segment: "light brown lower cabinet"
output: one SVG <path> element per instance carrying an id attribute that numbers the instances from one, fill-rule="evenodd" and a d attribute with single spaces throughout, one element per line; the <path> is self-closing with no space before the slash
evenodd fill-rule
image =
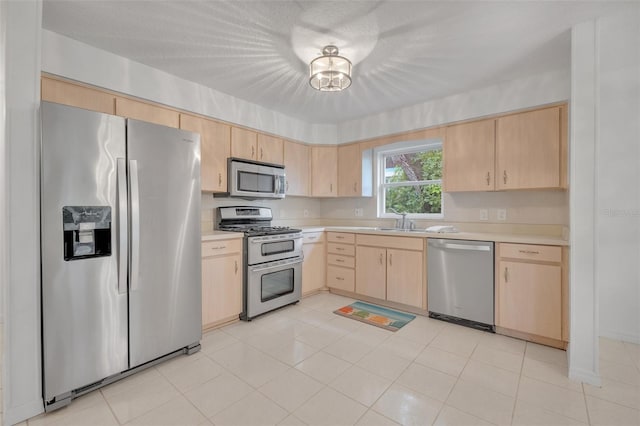
<path id="1" fill-rule="evenodd" d="M 566 248 L 551 246 L 497 243 L 496 270 L 496 324 L 499 332 L 507 332 L 524 333 L 520 337 L 555 346 L 563 346 L 562 341 L 568 341 L 567 329 L 565 325 L 567 313 L 566 270 Z"/>
<path id="2" fill-rule="evenodd" d="M 327 232 L 327 287 L 350 292 L 354 292 L 355 288 L 355 270 L 354 268 L 355 262 L 354 258 L 355 254 L 355 235 L 351 233 L 333 232 Z"/>
<path id="3" fill-rule="evenodd" d="M 203 330 L 233 320 L 237 320 L 242 310 L 242 287 L 243 283 L 242 252 L 242 238 L 202 242 L 202 316 Z"/>
<path id="4" fill-rule="evenodd" d="M 326 262 L 326 254 L 324 236 L 324 232 L 313 232 L 311 233 L 303 233 L 303 247 L 304 259 L 302 267 L 302 293 L 303 295 L 312 293 L 322 289 L 326 284 L 325 276 Z"/>
<path id="5" fill-rule="evenodd" d="M 422 309 L 426 309 L 424 294 L 426 286 L 424 280 L 425 275 L 424 268 L 425 263 L 424 252 L 424 238 L 392 237 L 357 234 L 356 239 L 356 272 L 355 293 L 380 299 L 412 306 Z"/>

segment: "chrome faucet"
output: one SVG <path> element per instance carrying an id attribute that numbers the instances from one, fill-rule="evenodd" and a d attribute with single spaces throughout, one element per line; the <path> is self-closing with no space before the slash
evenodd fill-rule
<path id="1" fill-rule="evenodd" d="M 390 207 L 387 209 L 391 212 L 401 216 L 400 228 L 401 229 L 405 229 L 406 225 L 406 217 L 408 213 L 406 212 L 399 212 L 394 209 Z"/>

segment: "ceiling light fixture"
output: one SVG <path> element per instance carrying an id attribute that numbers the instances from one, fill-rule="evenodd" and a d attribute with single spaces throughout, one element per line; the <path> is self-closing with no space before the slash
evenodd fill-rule
<path id="1" fill-rule="evenodd" d="M 310 62 L 310 75 L 309 84 L 315 89 L 321 91 L 340 91 L 349 87 L 352 81 L 351 79 L 352 63 L 346 58 L 338 55 L 339 52 L 337 47 L 333 45 L 328 45 L 323 48 L 323 55 L 315 59 Z"/>

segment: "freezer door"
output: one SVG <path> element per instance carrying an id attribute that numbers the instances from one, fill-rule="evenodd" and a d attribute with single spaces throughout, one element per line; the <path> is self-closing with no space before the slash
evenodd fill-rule
<path id="1" fill-rule="evenodd" d="M 127 324 L 126 257 L 121 256 L 119 231 L 126 232 L 126 214 L 122 217 L 117 213 L 121 208 L 126 212 L 126 194 L 117 190 L 126 191 L 126 182 L 117 180 L 119 158 L 121 166 L 125 166 L 125 121 L 121 118 L 42 101 L 41 112 L 42 128 L 41 151 L 41 248 L 42 263 L 43 391 L 45 401 L 127 369 Z M 124 264 L 118 264 L 118 258 L 123 258 Z M 120 168 L 122 179 L 126 170 Z M 119 197 L 125 205 L 118 204 Z"/>
<path id="2" fill-rule="evenodd" d="M 201 312 L 200 153 L 199 135 L 184 131 L 144 122 L 128 120 L 127 125 L 128 157 L 130 196 L 130 364 L 134 367 L 199 341 L 201 337 Z"/>

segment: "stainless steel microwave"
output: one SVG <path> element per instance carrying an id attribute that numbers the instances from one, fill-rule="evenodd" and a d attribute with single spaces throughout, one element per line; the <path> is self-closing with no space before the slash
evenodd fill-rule
<path id="1" fill-rule="evenodd" d="M 257 162 L 236 158 L 228 158 L 228 175 L 229 195 L 235 197 L 249 198 L 254 199 L 277 198 L 285 198 L 285 181 L 286 177 L 284 167 L 279 165 Z"/>

